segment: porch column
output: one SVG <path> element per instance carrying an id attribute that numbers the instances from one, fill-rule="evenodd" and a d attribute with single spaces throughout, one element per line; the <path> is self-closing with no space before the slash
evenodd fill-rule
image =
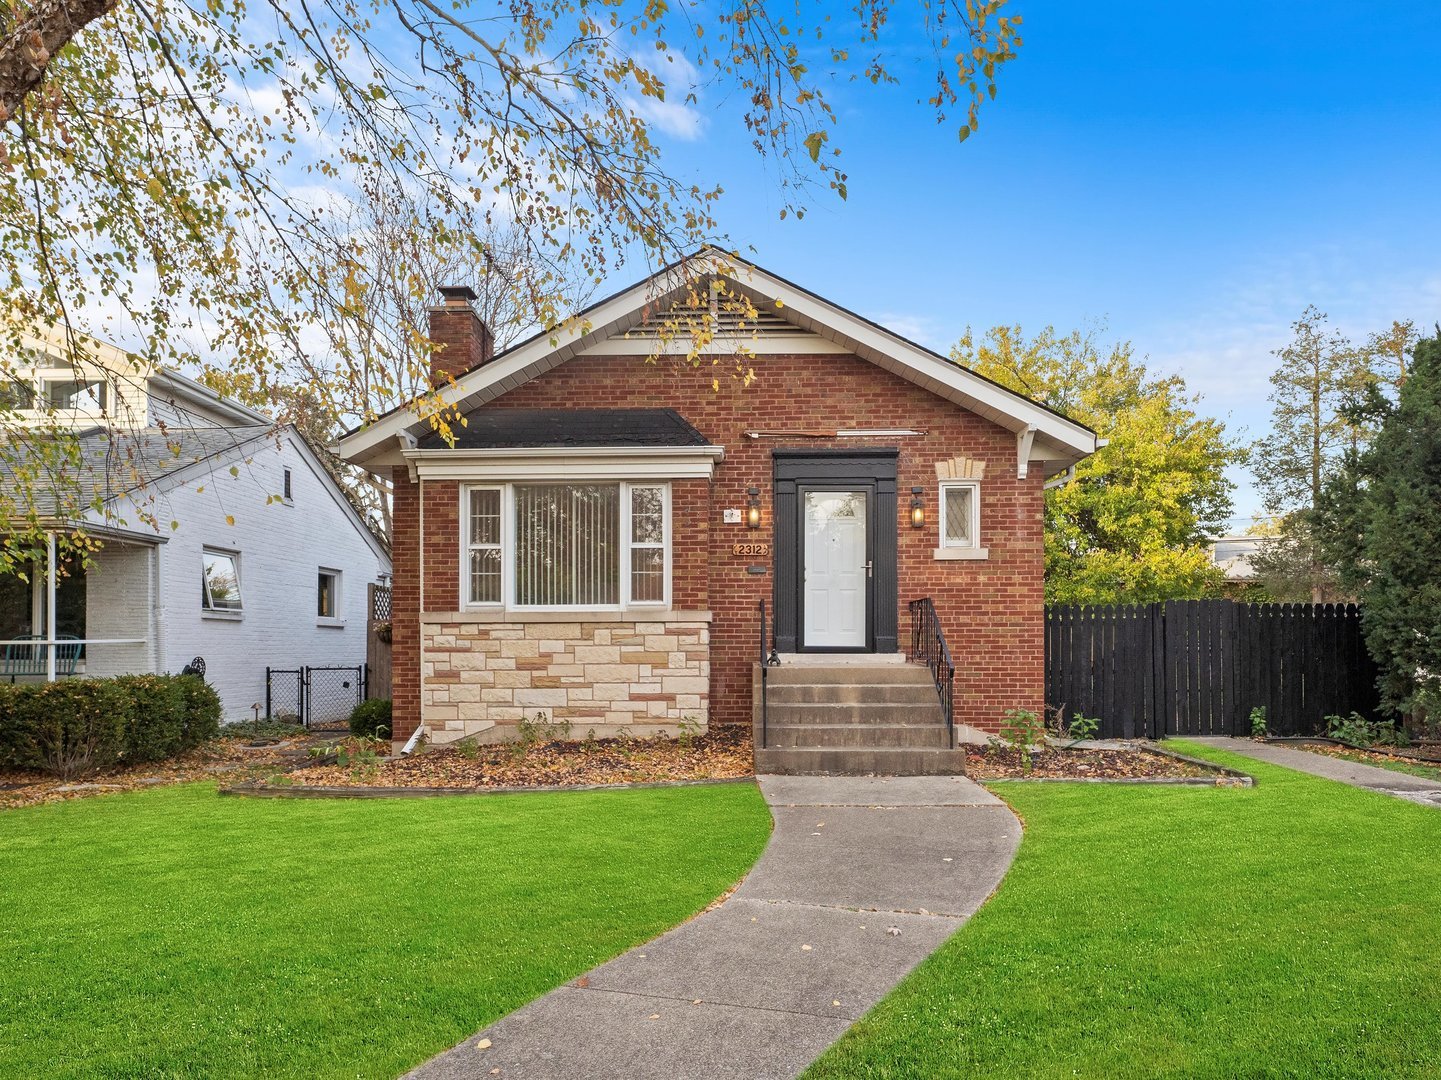
<path id="1" fill-rule="evenodd" d="M 57 619 L 56 603 L 57 585 L 57 546 L 54 532 L 47 532 L 46 621 L 47 682 L 55 683 L 57 675 L 56 635 Z"/>

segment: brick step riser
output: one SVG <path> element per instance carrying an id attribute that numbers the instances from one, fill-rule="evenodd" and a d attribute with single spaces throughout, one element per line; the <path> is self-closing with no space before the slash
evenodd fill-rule
<path id="1" fill-rule="evenodd" d="M 963 749 L 908 748 L 903 749 L 843 748 L 768 748 L 756 750 L 757 772 L 796 775 L 965 775 L 965 753 Z"/>

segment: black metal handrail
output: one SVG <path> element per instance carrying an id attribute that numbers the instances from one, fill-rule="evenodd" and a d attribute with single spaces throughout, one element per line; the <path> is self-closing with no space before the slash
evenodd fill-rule
<path id="1" fill-rule="evenodd" d="M 911 621 L 911 648 L 907 657 L 908 661 L 924 663 L 930 670 L 939 698 L 947 728 L 950 747 L 955 748 L 953 708 L 955 667 L 933 601 L 928 597 L 908 602 Z"/>
<path id="2" fill-rule="evenodd" d="M 760 745 L 764 749 L 768 744 L 768 685 L 767 681 L 768 671 L 771 666 L 778 666 L 780 662 L 774 646 L 773 635 L 769 654 L 767 650 L 767 609 L 765 601 L 761 599 L 758 605 L 760 618 L 759 639 L 760 650 L 759 654 L 761 681 L 761 702 L 762 720 Z"/>

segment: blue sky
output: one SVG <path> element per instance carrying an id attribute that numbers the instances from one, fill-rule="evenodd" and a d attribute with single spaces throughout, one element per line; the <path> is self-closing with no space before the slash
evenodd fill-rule
<path id="1" fill-rule="evenodd" d="M 983 112 L 981 130 L 963 145 L 917 101 L 929 76 L 918 26 L 897 25 L 887 42 L 897 70 L 914 75 L 908 85 L 884 89 L 840 84 L 833 94 L 842 115 L 832 138 L 844 151 L 851 197 L 844 203 L 820 191 L 804 220 L 779 222 L 774 174 L 753 154 L 723 101 L 703 99 L 688 137 L 667 140 L 673 169 L 727 188 L 720 221 L 737 245 L 753 245 L 757 262 L 944 352 L 966 326 L 1106 326 L 1105 340 L 1129 338 L 1157 369 L 1180 372 L 1205 398 L 1203 408 L 1252 436 L 1265 431 L 1271 351 L 1287 341 L 1290 323 L 1309 302 L 1328 312 L 1339 329 L 1358 337 L 1408 317 L 1429 328 L 1441 315 L 1441 89 L 1434 52 L 1441 35 L 1441 3 L 1253 3 L 1234 5 L 1017 0 L 1011 7 L 1024 17 L 1024 48 L 1002 74 L 999 98 Z M 1239 473 L 1236 512 L 1243 519 L 1259 509 L 1247 476 Z"/>

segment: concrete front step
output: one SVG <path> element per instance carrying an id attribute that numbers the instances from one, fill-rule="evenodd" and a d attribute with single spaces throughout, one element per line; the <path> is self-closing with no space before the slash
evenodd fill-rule
<path id="1" fill-rule="evenodd" d="M 869 686 L 934 685 L 928 668 L 921 665 L 888 663 L 871 665 L 851 664 L 824 665 L 820 664 L 783 665 L 767 669 L 770 686 L 797 684 L 812 685 L 850 685 Z"/>
<path id="2" fill-rule="evenodd" d="M 902 704 L 938 704 L 939 700 L 935 686 L 928 681 L 920 684 L 868 685 L 834 685 L 784 684 L 770 683 L 767 688 L 767 699 L 771 706 L 795 704 L 841 705 Z"/>
<path id="3" fill-rule="evenodd" d="M 945 722 L 937 696 L 932 692 L 929 700 L 920 702 L 810 703 L 788 703 L 771 701 L 768 710 L 769 721 L 772 725 L 843 724 L 923 724 L 940 725 Z"/>
<path id="4" fill-rule="evenodd" d="M 869 724 L 850 723 L 829 725 L 777 723 L 773 716 L 766 730 L 767 747 L 834 748 L 860 747 L 881 748 L 949 748 L 950 736 L 944 725 L 936 722 L 908 724 L 885 723 Z"/>
<path id="5" fill-rule="evenodd" d="M 869 748 L 768 747 L 755 750 L 757 772 L 763 774 L 818 775 L 889 775 L 894 776 L 965 775 L 965 751 L 961 748 Z"/>

